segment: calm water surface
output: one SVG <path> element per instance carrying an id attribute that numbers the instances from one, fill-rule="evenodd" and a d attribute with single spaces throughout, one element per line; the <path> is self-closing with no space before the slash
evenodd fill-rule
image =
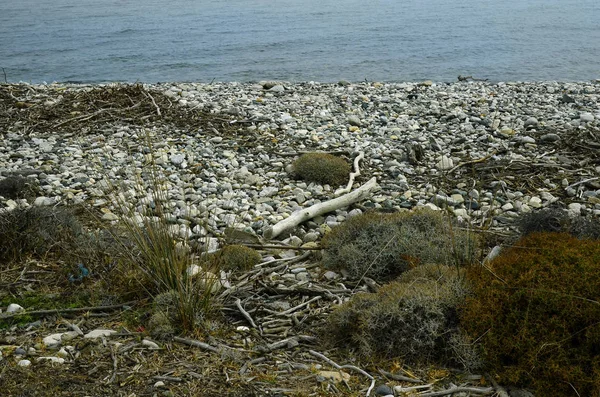
<path id="1" fill-rule="evenodd" d="M 92 0 L 0 0 L 0 67 L 5 69 L 9 81 L 69 81 L 90 82 L 113 81 L 246 81 L 267 79 L 332 81 L 351 80 L 407 81 L 425 79 L 454 82 L 459 74 L 487 78 L 493 81 L 584 80 L 600 78 L 600 0 L 240 0 Z"/>

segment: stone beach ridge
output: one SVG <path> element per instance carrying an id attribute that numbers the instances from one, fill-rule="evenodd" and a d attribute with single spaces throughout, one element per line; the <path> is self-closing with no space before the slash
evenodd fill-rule
<path id="1" fill-rule="evenodd" d="M 142 392 L 157 395 L 310 395 L 330 395 L 333 389 L 338 395 L 398 395 L 421 390 L 423 395 L 480 395 L 533 396 L 525 390 L 508 388 L 508 393 L 485 375 L 454 373 L 446 369 L 416 368 L 406 371 L 403 363 L 393 362 L 402 375 L 374 369 L 378 364 L 357 363 L 333 350 L 322 353 L 313 350 L 318 338 L 310 334 L 334 308 L 354 295 L 382 287 L 368 276 L 357 283 L 326 267 L 319 260 L 319 241 L 331 228 L 364 211 L 395 212 L 424 207 L 451 213 L 464 225 L 491 232 L 487 248 L 513 238 L 522 215 L 545 208 L 556 208 L 570 216 L 598 220 L 600 212 L 600 82 L 489 83 L 485 82 L 432 83 L 293 83 L 269 81 L 257 83 L 172 83 L 148 85 L 0 84 L 0 182 L 13 175 L 28 178 L 41 187 L 32 198 L 0 198 L 0 214 L 22 207 L 92 206 L 104 222 L 133 221 L 138 226 L 157 205 L 152 189 L 159 187 L 167 200 L 161 205 L 169 232 L 209 252 L 219 249 L 225 237 L 237 237 L 250 246 L 260 248 L 260 263 L 242 276 L 224 271 L 214 287 L 227 313 L 228 337 L 208 335 L 203 341 L 178 337 L 152 340 L 151 323 L 136 316 L 132 327 L 124 318 L 148 313 L 148 302 L 121 300 L 101 283 L 114 264 L 87 267 L 85 261 L 67 281 L 59 264 L 34 259 L 2 271 L 7 291 L 0 318 L 9 323 L 1 332 L 0 357 L 8 372 L 14 394 L 26 389 L 47 392 L 46 380 L 86 395 L 112 395 Z M 339 188 L 295 179 L 292 162 L 302 154 L 317 151 L 338 155 L 361 170 L 349 192 L 370 187 L 375 179 L 378 187 L 354 204 L 311 219 L 269 241 L 268 230 L 299 211 L 334 199 Z M 101 306 L 60 309 L 60 313 L 19 300 L 25 290 L 44 298 L 46 286 L 61 291 L 101 288 Z M 24 324 L 10 323 L 23 310 L 42 319 Z M 369 366 L 372 376 L 353 365 L 338 366 L 350 362 Z M 51 295 L 53 300 L 71 299 L 68 293 Z M 213 333 L 225 332 L 215 321 Z M 487 258 L 500 252 L 496 245 Z"/>
<path id="2" fill-rule="evenodd" d="M 288 171 L 295 154 L 311 151 L 342 152 L 349 161 L 359 152 L 364 152 L 361 174 L 354 188 L 375 176 L 382 189 L 353 209 L 356 213 L 373 207 L 388 211 L 424 206 L 451 209 L 457 216 L 477 222 L 494 214 L 493 226 L 502 228 L 521 214 L 542 207 L 561 205 L 573 215 L 600 216 L 600 164 L 596 156 L 600 148 L 600 85 L 596 83 L 495 83 L 476 82 L 441 84 L 428 82 L 416 83 L 341 83 L 335 84 L 268 82 L 257 83 L 171 84 L 147 85 L 147 89 L 162 91 L 176 105 L 209 112 L 239 130 L 237 136 L 223 136 L 216 130 L 185 131 L 168 126 L 145 129 L 118 120 L 102 129 L 65 137 L 58 132 L 20 134 L 18 126 L 9 127 L 0 146 L 0 175 L 23 174 L 39 180 L 45 196 L 36 198 L 35 205 L 76 204 L 86 201 L 103 210 L 105 219 L 117 219 L 105 195 L 108 180 L 128 180 L 130 185 L 152 158 L 168 178 L 172 217 L 180 222 L 180 235 L 195 238 L 208 233 L 193 220 L 208 217 L 212 229 L 223 230 L 224 226 L 250 227 L 258 234 L 300 209 L 332 198 L 336 188 L 294 180 Z M 50 108 L 60 102 L 62 93 L 73 90 L 88 90 L 96 86 L 64 85 L 30 86 L 29 100 Z M 315 241 L 327 228 L 337 225 L 349 215 L 349 209 L 340 209 L 334 214 L 309 221 L 306 228 L 298 231 L 303 241 Z M 140 195 L 132 190 L 121 192 L 129 199 Z M 151 150 L 145 142 L 145 133 L 154 141 Z M 14 207 L 19 203 L 5 199 L 3 206 Z"/>

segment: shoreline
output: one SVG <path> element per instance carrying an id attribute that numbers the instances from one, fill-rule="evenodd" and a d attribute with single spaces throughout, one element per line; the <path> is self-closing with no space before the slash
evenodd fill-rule
<path id="1" fill-rule="evenodd" d="M 294 153 L 313 151 L 345 152 L 349 162 L 359 152 L 366 153 L 355 188 L 375 176 L 382 190 L 355 208 L 362 210 L 372 208 L 390 211 L 426 206 L 436 209 L 448 207 L 455 215 L 476 223 L 492 216 L 494 227 L 505 229 L 521 215 L 543 207 L 560 206 L 573 215 L 600 216 L 600 163 L 593 157 L 600 144 L 600 83 L 505 83 L 467 82 L 440 84 L 428 81 L 419 83 L 288 83 L 282 82 L 142 85 L 151 93 L 162 93 L 170 104 L 192 112 L 200 112 L 237 131 L 233 136 L 220 136 L 219 126 L 189 130 L 156 120 L 150 126 L 158 143 L 151 149 L 161 168 L 172 180 L 170 196 L 174 203 L 186 203 L 197 216 L 219 208 L 218 220 L 211 226 L 221 229 L 235 217 L 258 234 L 298 210 L 329 199 L 337 188 L 294 180 L 288 171 Z M 28 132 L 27 137 L 19 135 L 19 129 L 6 125 L 0 153 L 0 174 L 5 176 L 23 169 L 43 169 L 41 184 L 46 194 L 37 205 L 90 203 L 104 209 L 98 183 L 107 175 L 92 167 L 99 159 L 110 178 L 127 180 L 141 170 L 150 150 L 141 141 L 143 126 L 115 118 L 99 127 L 92 123 L 84 133 L 61 138 L 61 129 L 70 124 L 58 120 L 56 130 Z M 28 109 L 43 108 L 52 113 L 67 93 L 135 86 L 130 84 L 112 83 L 105 85 L 27 85 L 22 99 Z M 309 223 L 304 233 L 321 235 L 323 231 L 344 221 L 350 209 Z M 74 110 L 72 117 L 94 121 L 94 112 Z M 174 205 L 173 216 L 179 219 L 183 211 Z M 2 91 L 20 85 L 1 85 Z"/>

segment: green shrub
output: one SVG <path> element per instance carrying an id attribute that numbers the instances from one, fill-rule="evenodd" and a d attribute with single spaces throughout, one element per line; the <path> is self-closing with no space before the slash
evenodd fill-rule
<path id="1" fill-rule="evenodd" d="M 19 260 L 30 255 L 42 258 L 50 253 L 61 255 L 72 255 L 73 251 L 77 249 L 79 240 L 82 235 L 82 227 L 72 211 L 66 208 L 56 207 L 31 207 L 27 208 L 19 208 L 9 211 L 0 212 L 0 261 Z"/>
<path id="2" fill-rule="evenodd" d="M 295 174 L 299 178 L 308 181 L 335 186 L 346 184 L 349 178 L 350 166 L 347 161 L 339 157 L 325 153 L 308 153 L 300 156 L 293 164 Z"/>
<path id="3" fill-rule="evenodd" d="M 227 245 L 217 252 L 211 255 L 211 262 L 215 264 L 219 269 L 228 270 L 240 270 L 245 271 L 250 270 L 261 261 L 261 256 L 255 249 L 240 245 Z"/>
<path id="4" fill-rule="evenodd" d="M 598 299 L 600 288 L 600 240 L 579 240 L 567 234 L 549 233 L 534 233 L 523 238 L 490 263 L 488 269 L 474 266 L 468 270 L 473 296 L 467 299 L 462 316 L 461 323 L 471 337 L 480 341 L 483 353 L 490 371 L 495 372 L 503 383 L 534 388 L 540 396 L 558 395 L 600 396 L 600 303 Z"/>
<path id="5" fill-rule="evenodd" d="M 362 293 L 355 295 L 347 302 L 335 309 L 328 318 L 327 324 L 322 331 L 323 338 L 333 346 L 342 347 L 353 346 L 361 357 L 370 358 L 375 356 L 387 358 L 398 358 L 411 363 L 460 363 L 460 359 L 454 357 L 451 340 L 458 335 L 458 320 L 457 307 L 462 304 L 467 292 L 464 286 L 464 281 L 455 267 L 429 264 L 418 267 L 403 274 L 399 279 L 384 286 L 376 293 Z"/>
<path id="6" fill-rule="evenodd" d="M 37 181 L 20 176 L 10 176 L 0 181 L 0 195 L 7 199 L 24 199 L 37 196 L 40 190 Z"/>
<path id="7" fill-rule="evenodd" d="M 369 212 L 351 218 L 340 225 L 333 228 L 322 240 L 323 254 L 323 264 L 329 268 L 346 270 L 351 278 L 370 277 L 377 279 L 391 279 L 411 268 L 421 264 L 434 263 L 449 265 L 458 265 L 472 262 L 477 243 L 473 234 L 457 228 L 453 220 L 438 211 L 423 209 L 418 211 L 388 214 Z"/>

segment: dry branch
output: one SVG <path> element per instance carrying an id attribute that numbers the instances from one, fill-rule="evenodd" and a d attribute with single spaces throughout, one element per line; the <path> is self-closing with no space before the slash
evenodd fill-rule
<path id="1" fill-rule="evenodd" d="M 354 168 L 354 172 L 350 174 L 349 181 L 346 187 L 346 188 L 339 189 L 333 194 L 336 196 L 350 192 L 354 182 L 355 178 L 361 175 L 359 166 L 359 162 L 364 158 L 364 152 L 361 151 L 357 157 L 354 160 L 353 164 Z"/>
<path id="2" fill-rule="evenodd" d="M 268 228 L 263 233 L 264 237 L 268 239 L 273 239 L 286 230 L 295 227 L 301 223 L 320 215 L 345 207 L 362 200 L 380 188 L 374 176 L 373 178 L 359 188 L 342 196 L 320 203 L 314 205 L 308 208 L 294 212 L 291 216 Z"/>

